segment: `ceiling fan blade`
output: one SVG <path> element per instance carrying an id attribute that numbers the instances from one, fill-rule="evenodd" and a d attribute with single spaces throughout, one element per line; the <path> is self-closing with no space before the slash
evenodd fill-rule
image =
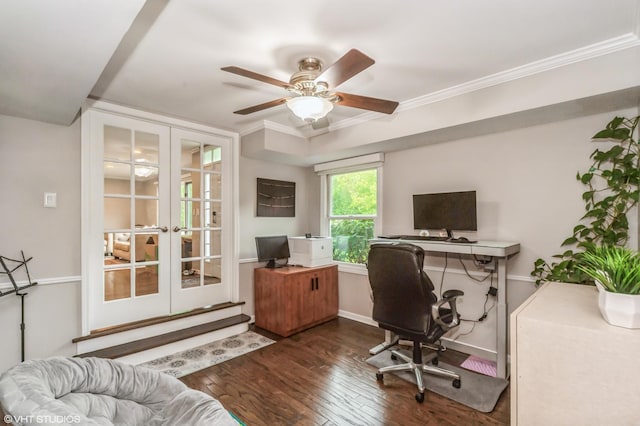
<path id="1" fill-rule="evenodd" d="M 283 104 L 289 99 L 287 98 L 282 98 L 275 100 L 243 109 L 242 110 L 234 111 L 234 114 L 246 115 L 249 114 L 266 109 Z"/>
<path id="2" fill-rule="evenodd" d="M 288 83 L 276 79 L 241 68 L 234 66 L 222 67 L 221 70 L 232 73 L 249 78 L 253 79 L 270 84 L 287 89 L 292 86 Z"/>
<path id="3" fill-rule="evenodd" d="M 328 117 L 324 117 L 319 119 L 312 122 L 311 125 L 314 130 L 318 130 L 326 128 L 330 125 Z"/>
<path id="4" fill-rule="evenodd" d="M 334 88 L 374 64 L 374 60 L 363 53 L 353 48 L 333 64 L 324 70 L 315 80 L 317 82 L 322 81 L 328 83 L 330 88 Z"/>
<path id="5" fill-rule="evenodd" d="M 399 104 L 398 102 L 381 99 L 349 94 L 340 92 L 334 93 L 341 99 L 334 103 L 340 105 L 362 109 L 388 114 L 392 114 Z"/>

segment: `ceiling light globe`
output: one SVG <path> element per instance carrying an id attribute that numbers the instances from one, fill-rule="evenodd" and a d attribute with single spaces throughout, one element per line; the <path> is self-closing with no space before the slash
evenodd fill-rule
<path id="1" fill-rule="evenodd" d="M 296 116 L 307 122 L 312 122 L 324 117 L 333 109 L 333 103 L 325 99 L 313 96 L 299 96 L 287 100 L 287 106 Z"/>

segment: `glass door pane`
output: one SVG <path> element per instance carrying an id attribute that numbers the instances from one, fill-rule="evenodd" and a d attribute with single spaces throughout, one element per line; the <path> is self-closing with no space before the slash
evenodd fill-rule
<path id="1" fill-rule="evenodd" d="M 179 145 L 175 147 L 174 156 L 179 159 L 179 173 L 173 176 L 180 181 L 174 184 L 174 188 L 179 188 L 179 198 L 176 202 L 176 210 L 179 215 L 179 231 L 174 234 L 178 239 L 180 259 L 177 266 L 179 270 L 179 285 L 173 286 L 172 297 L 172 310 L 179 308 L 194 308 L 229 300 L 229 283 L 225 281 L 223 240 L 225 229 L 222 213 L 225 204 L 224 193 L 225 176 L 224 155 L 228 146 L 228 139 L 219 140 L 214 136 L 172 129 L 172 144 L 178 141 Z"/>
<path id="2" fill-rule="evenodd" d="M 95 129 L 93 142 L 98 152 L 92 165 L 98 172 L 92 174 L 93 193 L 101 195 L 96 201 L 95 227 L 93 231 L 101 236 L 103 246 L 99 277 L 91 281 L 88 297 L 91 301 L 89 325 L 92 329 L 104 327 L 170 313 L 169 259 L 170 239 L 167 231 L 170 220 L 169 184 L 170 174 L 170 148 L 169 127 L 99 112 L 91 112 L 91 122 Z M 163 258 L 167 263 L 165 268 L 162 264 Z"/>

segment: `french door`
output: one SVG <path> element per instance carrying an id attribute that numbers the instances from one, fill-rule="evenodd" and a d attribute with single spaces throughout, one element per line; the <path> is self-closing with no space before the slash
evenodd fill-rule
<path id="1" fill-rule="evenodd" d="M 175 128 L 168 125 L 97 111 L 83 113 L 83 141 L 87 135 L 91 142 L 83 156 L 83 180 L 87 179 L 88 188 L 83 187 L 83 197 L 88 196 L 88 202 L 82 202 L 86 222 L 82 230 L 90 234 L 82 240 L 88 256 L 84 279 L 87 331 L 232 300 L 233 262 L 229 247 L 234 247 L 231 222 L 232 166 L 232 137 Z"/>
<path id="2" fill-rule="evenodd" d="M 230 285 L 231 267 L 230 256 L 223 256 L 223 249 L 231 245 L 231 232 L 227 232 L 230 215 L 226 214 L 227 200 L 231 198 L 232 186 L 225 169 L 231 164 L 229 140 L 212 135 L 177 129 L 171 129 L 171 166 L 174 178 L 172 182 L 172 194 L 180 194 L 172 198 L 172 213 L 173 221 L 172 236 L 174 241 L 172 248 L 173 269 L 172 273 L 171 302 L 172 311 L 176 312 L 217 302 L 230 300 Z"/>

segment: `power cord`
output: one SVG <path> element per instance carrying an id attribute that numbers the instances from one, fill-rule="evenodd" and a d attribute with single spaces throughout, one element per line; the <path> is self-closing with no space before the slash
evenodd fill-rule
<path id="1" fill-rule="evenodd" d="M 465 264 L 462 259 L 462 257 L 459 253 L 458 258 L 458 259 L 464 270 L 467 276 L 471 279 L 477 282 L 481 283 L 491 276 L 492 278 L 493 276 L 493 271 L 490 271 L 487 275 L 482 278 L 478 278 L 471 275 L 467 269 L 467 268 Z"/>
<path id="2" fill-rule="evenodd" d="M 485 300 L 483 306 L 483 312 L 481 316 L 476 320 L 460 318 L 461 322 L 465 322 L 472 323 L 472 326 L 470 330 L 464 333 L 457 334 L 453 340 L 455 341 L 459 338 L 471 334 L 474 330 L 477 323 L 482 322 L 488 317 L 488 315 L 495 306 L 496 305 L 495 300 L 487 310 L 487 305 L 489 298 L 491 294 L 491 289 L 495 287 L 493 287 L 493 273 L 491 275 L 490 286 L 485 295 Z"/>
<path id="3" fill-rule="evenodd" d="M 438 299 L 442 299 L 442 291 L 444 283 L 444 279 L 446 272 L 448 264 L 448 252 L 445 252 L 445 262 L 443 270 L 441 277 L 439 290 L 439 294 Z"/>

